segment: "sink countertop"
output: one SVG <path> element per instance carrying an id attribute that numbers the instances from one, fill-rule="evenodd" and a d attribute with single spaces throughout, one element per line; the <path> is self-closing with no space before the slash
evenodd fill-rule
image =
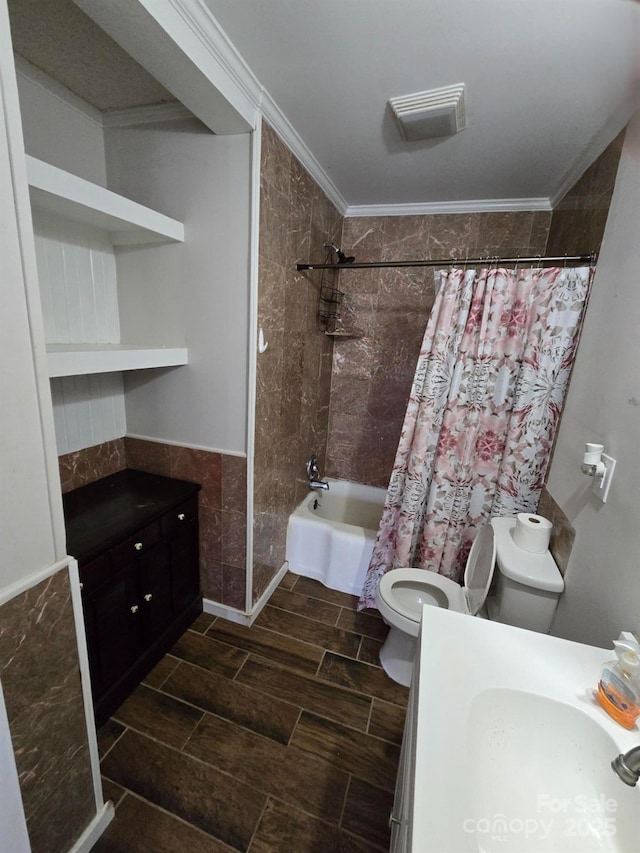
<path id="1" fill-rule="evenodd" d="M 421 853 L 477 853 L 479 848 L 474 835 L 461 829 L 472 810 L 469 779 L 470 773 L 470 735 L 473 700 L 481 693 L 493 689 L 523 691 L 566 703 L 586 714 L 609 735 L 615 744 L 610 759 L 640 743 L 640 732 L 636 729 L 628 731 L 613 721 L 597 702 L 594 695 L 603 663 L 614 656 L 612 649 L 601 649 L 466 615 L 426 606 L 421 631 L 419 656 L 416 662 L 419 691 L 415 759 L 415 790 L 411 828 L 412 850 Z M 633 790 L 624 785 L 610 769 L 613 789 L 621 798 Z M 518 783 L 514 772 L 513 785 Z M 502 711 L 497 704 L 496 715 Z"/>

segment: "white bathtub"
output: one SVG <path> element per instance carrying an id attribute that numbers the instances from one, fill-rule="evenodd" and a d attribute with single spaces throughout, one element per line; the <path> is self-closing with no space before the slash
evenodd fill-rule
<path id="1" fill-rule="evenodd" d="M 330 491 L 310 492 L 289 518 L 287 535 L 286 556 L 290 571 L 319 580 L 327 587 L 357 595 L 361 593 L 376 537 L 386 494 L 384 489 L 326 478 L 330 485 Z"/>

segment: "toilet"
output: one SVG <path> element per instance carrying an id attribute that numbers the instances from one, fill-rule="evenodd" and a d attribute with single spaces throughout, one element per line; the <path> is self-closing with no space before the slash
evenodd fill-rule
<path id="1" fill-rule="evenodd" d="M 516 524 L 516 517 L 495 518 L 479 529 L 470 550 L 465 569 L 463 586 L 437 573 L 413 568 L 401 568 L 389 571 L 380 580 L 375 597 L 377 607 L 390 630 L 380 652 L 380 661 L 386 673 L 395 681 L 405 686 L 410 685 L 423 605 L 431 605 L 548 634 L 551 627 L 559 597 L 564 588 L 564 581 L 550 553 L 536 554 L 520 549 L 513 540 L 512 531 Z M 498 569 L 493 587 L 492 582 L 496 565 Z"/>

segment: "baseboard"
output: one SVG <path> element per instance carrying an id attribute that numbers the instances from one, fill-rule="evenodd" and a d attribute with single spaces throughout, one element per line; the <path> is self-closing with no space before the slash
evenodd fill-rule
<path id="1" fill-rule="evenodd" d="M 96 815 L 86 828 L 82 834 L 70 849 L 68 853 L 88 853 L 100 838 L 115 815 L 115 808 L 109 800 Z"/>
<path id="2" fill-rule="evenodd" d="M 250 614 L 250 620 L 249 624 L 253 624 L 253 623 L 267 603 L 273 592 L 280 582 L 288 570 L 288 562 L 285 561 L 263 592 L 259 599 L 254 605 Z"/>
<path id="3" fill-rule="evenodd" d="M 285 561 L 263 592 L 259 599 L 253 606 L 252 610 L 247 613 L 215 601 L 203 598 L 203 612 L 224 618 L 234 623 L 244 625 L 250 627 L 256 619 L 278 585 L 288 570 L 288 563 Z"/>
<path id="4" fill-rule="evenodd" d="M 237 624 L 246 625 L 250 625 L 250 616 L 244 612 L 218 602 L 203 598 L 203 612 L 226 619 Z"/>

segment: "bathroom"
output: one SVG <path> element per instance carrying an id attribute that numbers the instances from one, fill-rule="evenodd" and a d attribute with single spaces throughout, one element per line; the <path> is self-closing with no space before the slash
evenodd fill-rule
<path id="1" fill-rule="evenodd" d="M 523 254 L 591 252 L 602 239 L 596 279 L 569 394 L 548 478 L 543 514 L 553 518 L 561 532 L 555 557 L 564 562 L 566 587 L 553 630 L 557 635 L 606 647 L 619 630 L 638 630 L 636 601 L 640 591 L 634 568 L 638 544 L 634 521 L 640 463 L 635 445 L 640 391 L 633 355 L 640 301 L 635 289 L 633 264 L 638 243 L 635 209 L 640 173 L 635 156 L 640 129 L 633 121 L 627 132 L 609 218 L 607 214 L 622 138 L 609 147 L 553 210 L 443 214 L 343 216 L 269 126 L 268 116 L 263 127 L 259 196 L 260 234 L 255 255 L 232 241 L 237 222 L 250 215 L 248 202 L 235 208 L 215 247 L 216 263 L 228 264 L 221 273 L 236 281 L 241 267 L 251 262 L 259 279 L 255 304 L 240 290 L 217 293 L 213 307 L 220 336 L 235 310 L 263 327 L 267 350 L 246 355 L 243 336 L 227 335 L 206 357 L 217 363 L 212 380 L 225 407 L 241 420 L 255 415 L 255 449 L 247 455 L 243 432 L 212 406 L 203 409 L 230 438 L 227 445 L 181 427 L 171 433 L 182 406 L 180 368 L 165 369 L 157 379 L 127 379 L 128 427 L 79 447 L 69 443 L 60 455 L 61 480 L 66 491 L 126 465 L 186 479 L 205 478 L 200 508 L 202 593 L 228 615 L 249 613 L 279 572 L 284 560 L 287 517 L 306 492 L 304 464 L 311 451 L 319 454 L 322 474 L 384 487 L 397 442 L 406 388 L 433 295 L 427 273 L 398 276 L 370 272 L 340 281 L 362 338 L 330 339 L 316 331 L 317 291 L 305 276 L 295 272 L 295 260 L 322 260 L 324 240 L 331 239 L 363 260 L 425 255 L 425 239 L 433 257 L 491 252 Z M 587 480 L 580 473 L 580 453 L 585 441 L 601 441 L 619 463 L 608 504 L 594 503 Z M 25 567 L 7 575 L 3 600 L 4 624 L 19 624 L 25 608 L 34 609 L 24 579 L 50 561 L 21 547 L 9 561 Z M 14 452 L 2 454 L 12 495 L 24 495 L 24 506 L 34 513 L 34 495 L 48 492 L 40 485 L 54 474 L 34 474 L 34 455 L 16 465 Z M 248 137 L 225 155 L 247 192 Z M 4 671 L 4 696 L 22 710 L 26 700 L 15 698 L 31 673 Z M 78 722 L 52 705 L 48 724 L 64 731 Z M 245 378 L 254 356 L 256 404 L 248 404 Z M 153 394 L 176 397 L 160 411 L 149 404 Z M 24 437 L 24 418 L 15 428 L 16 446 Z M 34 628 L 29 645 L 48 642 Z M 55 648 L 76 640 L 56 634 Z M 46 455 L 57 456 L 49 434 Z M 169 323 L 159 306 L 157 321 Z M 66 553 L 57 543 L 57 560 Z M 139 166 L 133 158 L 128 176 Z M 73 149 L 61 154 L 73 161 Z M 140 253 L 128 254 L 132 265 Z M 40 414 L 24 414 L 36 422 Z M 24 479 L 18 485 L 15 467 Z"/>

